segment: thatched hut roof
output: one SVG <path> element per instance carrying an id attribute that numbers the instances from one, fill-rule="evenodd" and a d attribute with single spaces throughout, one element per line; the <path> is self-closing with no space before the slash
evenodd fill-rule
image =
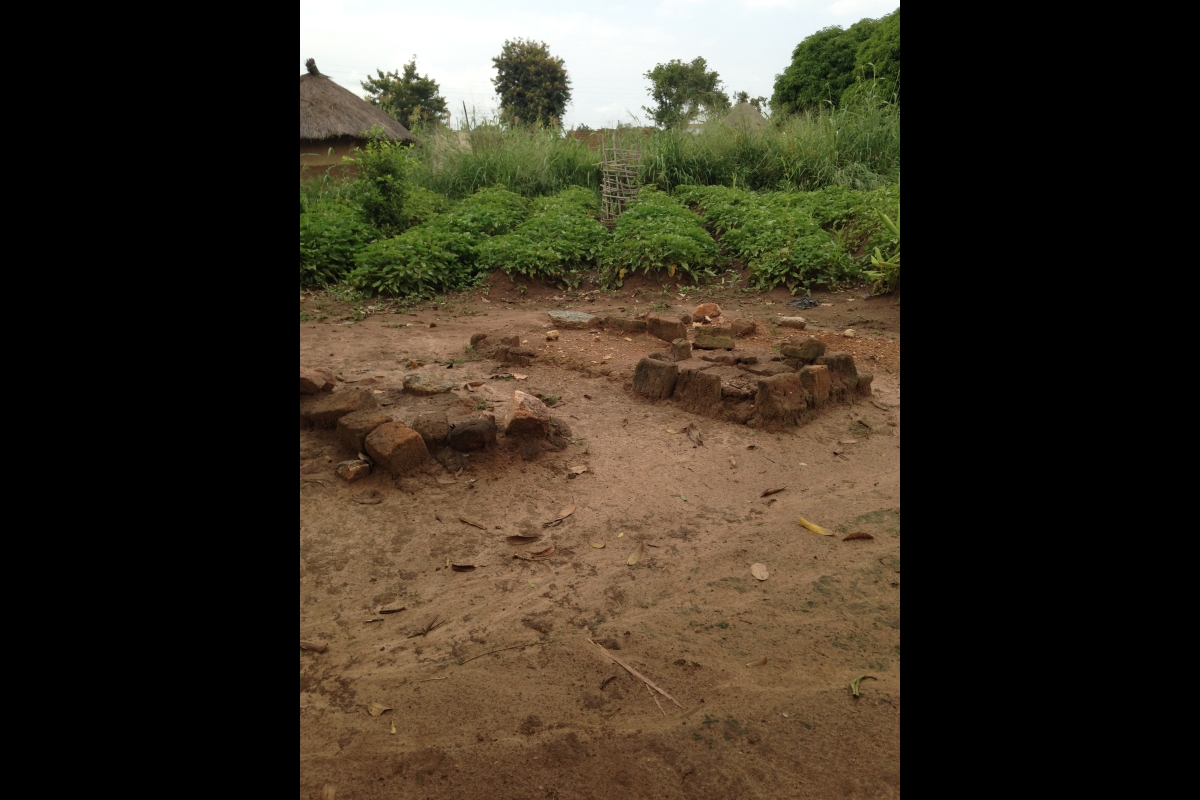
<path id="1" fill-rule="evenodd" d="M 311 73 L 315 67 L 310 67 L 310 73 L 300 75 L 300 140 L 319 141 L 341 137 L 361 138 L 365 132 L 376 125 L 382 126 L 388 137 L 394 141 L 417 142 L 416 138 L 401 124 L 378 108 L 358 97 L 348 90 L 334 83 L 328 76 Z"/>

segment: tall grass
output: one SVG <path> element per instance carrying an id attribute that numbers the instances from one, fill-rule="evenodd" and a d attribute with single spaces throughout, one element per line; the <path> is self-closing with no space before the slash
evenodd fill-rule
<path id="1" fill-rule="evenodd" d="M 668 192 L 681 185 L 720 185 L 757 190 L 816 190 L 830 185 L 865 190 L 898 182 L 900 162 L 900 111 L 895 104 L 865 102 L 849 107 L 811 112 L 778 121 L 759 132 L 736 130 L 714 122 L 698 134 L 664 130 L 640 142 L 642 180 Z M 584 143 L 551 130 L 515 129 L 486 125 L 469 132 L 440 129 L 421 131 L 423 146 L 412 151 L 417 163 L 411 177 L 416 184 L 453 198 L 461 198 L 499 183 L 526 197 L 552 195 L 573 185 L 597 190 L 601 182 L 600 153 L 589 149 Z"/>
<path id="2" fill-rule="evenodd" d="M 414 150 L 413 155 L 417 162 L 412 178 L 416 184 L 453 198 L 467 197 L 482 188 L 500 185 L 526 197 L 549 196 L 572 186 L 579 186 L 598 191 L 601 180 L 599 154 L 588 149 L 586 145 L 555 131 L 523 128 L 505 129 L 490 125 L 467 132 L 443 128 L 425 131 L 421 147 Z"/>

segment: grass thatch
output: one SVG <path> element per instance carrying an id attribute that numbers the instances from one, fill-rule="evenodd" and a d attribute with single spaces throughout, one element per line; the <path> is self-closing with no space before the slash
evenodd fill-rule
<path id="1" fill-rule="evenodd" d="M 416 138 L 401 124 L 378 108 L 361 99 L 348 90 L 338 85 L 325 75 L 315 74 L 302 74 L 300 78 L 300 140 L 319 141 L 343 137 L 363 138 L 366 132 L 376 125 L 382 126 L 391 140 L 417 143 Z"/>

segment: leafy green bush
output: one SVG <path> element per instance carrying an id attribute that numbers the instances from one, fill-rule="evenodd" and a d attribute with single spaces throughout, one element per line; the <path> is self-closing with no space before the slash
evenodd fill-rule
<path id="1" fill-rule="evenodd" d="M 424 297 L 469 286 L 475 274 L 464 267 L 461 254 L 471 250 L 470 244 L 464 245 L 464 235 L 427 226 L 418 226 L 394 237 L 376 242 L 364 248 L 358 256 L 356 269 L 348 275 L 347 282 L 369 294 L 381 294 Z"/>
<path id="2" fill-rule="evenodd" d="M 300 286 L 313 286 L 339 282 L 354 268 L 356 255 L 370 241 L 376 237 L 376 232 L 352 209 L 329 204 L 320 210 L 300 214 Z"/>
<path id="3" fill-rule="evenodd" d="M 567 201 L 557 208 L 551 207 L 524 223 L 511 234 L 489 239 L 478 247 L 478 268 L 483 271 L 502 269 L 511 279 L 518 274 L 551 281 L 560 281 L 572 288 L 577 287 L 581 279 L 583 266 L 594 262 L 608 237 L 607 228 L 573 204 Z"/>
<path id="4" fill-rule="evenodd" d="M 478 273 L 474 266 L 477 248 L 492 236 L 509 233 L 523 220 L 527 212 L 526 200 L 500 187 L 481 191 L 457 204 L 452 211 L 432 217 L 429 221 L 365 248 L 356 261 L 357 266 L 346 280 L 366 292 L 406 296 L 423 296 L 470 287 L 478 280 Z"/>
<path id="5" fill-rule="evenodd" d="M 602 286 L 622 286 L 624 277 L 640 268 L 645 273 L 666 271 L 673 278 L 678 270 L 695 280 L 703 274 L 710 274 L 720 255 L 716 244 L 699 222 L 699 218 L 674 199 L 648 185 L 642 188 L 635 203 L 619 217 L 611 237 L 601 253 Z"/>
<path id="6" fill-rule="evenodd" d="M 370 133 L 365 149 L 356 148 L 354 158 L 346 158 L 356 165 L 359 174 L 350 187 L 352 199 L 360 206 L 367 217 L 384 236 L 396 235 L 408 227 L 404 204 L 409 184 L 408 177 L 410 168 L 406 145 L 384 138 L 382 127 L 376 126 Z"/>
<path id="7" fill-rule="evenodd" d="M 419 186 L 412 186 L 407 189 L 404 208 L 406 224 L 412 228 L 430 221 L 438 215 L 450 211 L 452 207 L 451 201 L 444 196 Z"/>
<path id="8" fill-rule="evenodd" d="M 704 212 L 706 226 L 721 237 L 721 242 L 728 252 L 748 266 L 753 284 L 768 288 L 785 284 L 793 293 L 817 285 L 834 285 L 859 277 L 868 261 L 871 248 L 887 245 L 887 235 L 875 210 L 882 207 L 899 211 L 898 186 L 862 192 L 835 185 L 811 192 L 773 192 L 760 194 L 719 186 L 682 186 L 675 189 L 675 197 Z"/>

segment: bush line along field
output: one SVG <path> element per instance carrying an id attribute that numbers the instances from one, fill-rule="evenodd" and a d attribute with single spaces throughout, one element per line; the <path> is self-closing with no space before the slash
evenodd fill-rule
<path id="1" fill-rule="evenodd" d="M 861 281 L 871 269 L 871 254 L 898 252 L 898 230 L 883 224 L 880 214 L 899 220 L 899 111 L 893 106 L 864 105 L 798 116 L 757 134 L 716 125 L 698 135 L 675 131 L 624 134 L 640 145 L 643 187 L 637 199 L 610 230 L 599 222 L 599 153 L 553 131 L 483 126 L 464 137 L 444 128 L 425 131 L 424 147 L 409 150 L 376 137 L 356 157 L 358 177 L 341 183 L 326 176 L 301 182 L 301 286 L 347 283 L 363 293 L 416 298 L 469 288 L 496 269 L 575 288 L 589 270 L 597 270 L 600 286 L 614 289 L 632 272 L 682 274 L 698 284 L 737 264 L 747 269 L 751 285 L 766 289 L 783 286 L 795 293 Z M 897 269 L 876 290 L 899 288 Z"/>

